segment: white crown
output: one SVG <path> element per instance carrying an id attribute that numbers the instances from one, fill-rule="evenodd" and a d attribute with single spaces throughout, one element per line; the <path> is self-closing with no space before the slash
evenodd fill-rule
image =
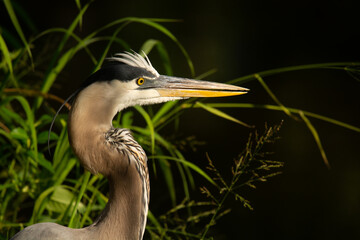
<path id="1" fill-rule="evenodd" d="M 144 57 L 139 54 L 135 52 L 131 53 L 129 52 L 125 52 L 123 53 L 119 53 L 115 54 L 115 56 L 108 59 L 121 62 L 130 66 L 143 68 L 152 73 L 156 76 L 160 76 L 160 75 L 152 65 L 149 59 L 145 53 L 143 51 Z"/>

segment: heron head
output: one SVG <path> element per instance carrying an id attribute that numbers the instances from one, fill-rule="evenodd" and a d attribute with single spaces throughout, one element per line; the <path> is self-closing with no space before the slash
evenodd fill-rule
<path id="1" fill-rule="evenodd" d="M 146 55 L 143 57 L 137 53 L 132 53 L 126 52 L 124 53 L 116 54 L 115 57 L 110 58 L 108 63 L 88 78 L 83 88 L 93 87 L 97 86 L 107 91 L 94 91 L 94 94 L 105 94 L 103 97 L 118 104 L 117 112 L 129 106 L 138 105 L 143 105 L 159 103 L 179 99 L 194 97 L 219 97 L 239 95 L 247 93 L 248 89 L 237 86 L 227 84 L 183 78 L 161 75 L 153 67 Z"/>

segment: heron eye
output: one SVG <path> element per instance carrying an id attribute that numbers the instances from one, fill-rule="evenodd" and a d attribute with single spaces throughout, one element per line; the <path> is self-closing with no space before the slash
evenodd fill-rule
<path id="1" fill-rule="evenodd" d="M 137 83 L 139 86 L 144 84 L 145 81 L 144 78 L 140 77 L 142 78 L 138 78 L 137 81 Z"/>

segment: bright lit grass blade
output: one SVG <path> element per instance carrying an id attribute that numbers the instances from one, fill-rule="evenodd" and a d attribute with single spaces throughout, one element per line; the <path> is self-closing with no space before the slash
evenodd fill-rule
<path id="1" fill-rule="evenodd" d="M 188 161 L 174 157 L 166 156 L 151 156 L 150 158 L 155 160 L 158 159 L 164 159 L 174 161 L 181 163 L 186 166 L 188 167 L 203 177 L 212 184 L 216 186 L 216 184 L 211 177 L 210 177 L 200 168 L 196 165 Z"/>
<path id="2" fill-rule="evenodd" d="M 42 32 L 35 37 L 34 37 L 30 43 L 34 42 L 39 39 L 47 35 L 54 33 L 63 33 L 68 34 L 75 40 L 80 44 L 84 40 L 82 39 L 74 33 L 73 32 L 69 32 L 68 29 L 62 28 L 50 28 L 52 29 L 48 29 Z M 96 59 L 92 53 L 87 46 L 84 46 L 85 51 L 87 52 L 89 57 L 94 64 L 96 64 L 97 63 Z"/>
<path id="3" fill-rule="evenodd" d="M 214 69 L 211 69 L 197 76 L 195 79 L 201 80 L 204 79 L 209 76 L 212 75 L 218 71 L 215 67 Z"/>
<path id="4" fill-rule="evenodd" d="M 166 114 L 171 110 L 173 109 L 174 105 L 178 104 L 177 103 L 177 101 L 171 101 L 162 105 L 160 109 L 156 112 L 155 116 L 152 119 L 152 123 L 153 121 L 154 125 L 157 125 L 159 120 Z"/>
<path id="5" fill-rule="evenodd" d="M 54 191 L 56 187 L 57 186 L 51 186 L 42 192 L 37 198 L 33 209 L 33 213 L 29 222 L 29 224 L 33 224 L 36 223 L 39 217 L 42 213 L 45 207 L 47 201 L 49 197 Z"/>
<path id="6" fill-rule="evenodd" d="M 81 4 L 80 0 L 75 0 L 75 2 L 77 6 L 77 7 L 81 12 Z M 79 27 L 81 30 L 82 26 L 83 18 L 81 17 L 79 21 Z"/>
<path id="7" fill-rule="evenodd" d="M 222 118 L 226 119 L 230 121 L 232 121 L 241 125 L 249 128 L 253 128 L 255 126 L 252 126 L 241 121 L 219 110 L 206 104 L 200 102 L 196 102 L 195 107 L 196 105 L 213 114 Z"/>
<path id="8" fill-rule="evenodd" d="M 72 54 L 71 50 L 67 51 L 67 53 L 59 61 L 59 62 L 56 67 L 55 67 L 57 59 L 59 58 L 60 54 L 64 47 L 69 37 L 70 37 L 74 30 L 81 20 L 89 5 L 90 4 L 86 4 L 81 10 L 75 19 L 71 24 L 67 31 L 63 37 L 55 53 L 50 62 L 49 67 L 44 80 L 43 84 L 41 88 L 41 91 L 45 93 L 49 90 L 53 83 L 56 77 L 60 72 L 59 70 L 63 68 L 66 63 L 66 61 L 64 64 L 64 60 L 66 60 L 68 55 Z M 39 108 L 42 102 L 42 98 L 38 98 L 38 99 L 35 104 L 35 109 Z"/>
<path id="9" fill-rule="evenodd" d="M 168 162 L 168 161 L 164 159 L 163 161 L 157 163 L 160 163 L 158 164 L 161 169 L 162 174 L 163 174 L 166 185 L 167 186 L 170 197 L 173 206 L 174 205 L 176 204 L 176 198 L 175 185 L 173 175 L 171 170 L 171 166 Z M 184 182 L 183 185 L 186 185 Z"/>
<path id="10" fill-rule="evenodd" d="M 164 177 L 169 180 L 167 180 L 166 183 L 168 187 L 169 193 L 171 197 L 173 205 L 174 204 L 175 204 L 176 197 L 175 191 L 173 177 L 170 166 L 165 159 L 161 162 L 159 162 L 159 164 L 162 170 Z M 158 144 L 166 148 L 166 149 L 171 155 L 171 156 L 179 158 L 179 154 L 177 154 L 177 150 L 172 144 L 168 142 L 158 134 L 155 132 L 154 136 Z M 176 164 L 179 170 L 179 172 L 183 182 L 184 192 L 187 198 L 189 196 L 189 192 L 188 183 L 183 167 L 185 168 L 188 166 L 184 165 L 178 165 L 181 163 L 177 162 Z M 149 130 L 133 126 L 132 125 L 131 129 L 143 135 L 149 135 Z M 189 178 L 190 182 L 193 181 L 191 178 Z"/>
<path id="11" fill-rule="evenodd" d="M 13 72 L 13 69 L 12 62 L 9 51 L 7 47 L 6 43 L 3 38 L 0 32 L 0 49 L 2 53 L 9 71 L 12 76 Z"/>
<path id="12" fill-rule="evenodd" d="M 239 103 L 207 103 L 208 106 L 219 108 L 255 108 L 271 110 L 279 111 L 283 111 L 283 110 L 280 106 L 263 104 L 240 103 Z M 300 110 L 306 116 L 318 119 L 347 129 L 358 132 L 360 133 L 360 128 L 331 118 L 314 113 L 294 108 L 286 108 L 292 113 L 300 114 Z M 185 104 L 181 104 L 183 108 L 190 108 L 194 106 L 192 104 Z"/>
<path id="13" fill-rule="evenodd" d="M 150 55 L 149 54 L 154 47 L 159 43 L 159 41 L 154 39 L 148 39 L 148 40 L 144 42 L 140 49 L 140 53 L 141 55 L 143 51 L 146 55 Z"/>
<path id="14" fill-rule="evenodd" d="M 65 167 L 57 168 L 56 171 L 56 176 L 55 174 L 53 178 L 54 180 L 54 185 L 59 185 L 63 183 L 67 177 L 70 172 L 76 164 L 78 160 L 74 158 L 71 158 L 67 161 L 66 162 Z"/>
<path id="15" fill-rule="evenodd" d="M 330 63 L 327 63 L 313 64 L 294 66 L 278 68 L 264 71 L 256 73 L 260 76 L 264 77 L 282 73 L 296 71 L 311 69 L 332 69 L 335 67 L 340 67 L 346 71 L 346 67 L 351 66 L 360 66 L 360 62 L 334 62 Z M 252 80 L 256 80 L 255 74 L 251 74 L 238 78 L 234 79 L 226 83 L 233 84 L 242 84 Z"/>
<path id="16" fill-rule="evenodd" d="M 288 116 L 292 117 L 292 116 L 290 112 L 280 101 L 270 89 L 267 85 L 263 80 L 259 74 L 254 74 L 255 77 L 260 83 L 269 95 L 273 100 L 273 101 L 277 103 L 281 108 Z"/>
<path id="17" fill-rule="evenodd" d="M 128 24 L 126 23 L 124 24 L 122 24 L 113 34 L 109 40 L 106 47 L 101 56 L 99 61 L 97 63 L 95 68 L 93 72 L 99 70 L 104 61 L 105 60 L 109 50 L 114 41 L 118 40 L 123 46 L 125 49 L 129 49 L 129 47 L 126 42 L 121 40 L 117 38 L 117 36 L 122 29 Z"/>
<path id="18" fill-rule="evenodd" d="M 158 30 L 167 36 L 176 43 L 182 52 L 185 57 L 189 67 L 192 76 L 195 76 L 195 72 L 193 64 L 189 56 L 189 55 L 185 49 L 182 45 L 172 33 L 167 29 L 161 25 L 150 19 L 136 18 L 129 18 L 130 21 L 134 21 L 142 23 L 150 26 Z"/>
<path id="19" fill-rule="evenodd" d="M 192 75 L 193 77 L 195 74 L 194 67 L 189 55 L 185 49 L 182 45 L 172 33 L 167 29 L 158 23 L 159 22 L 176 22 L 179 20 L 169 19 L 145 18 L 127 17 L 126 18 L 122 18 L 114 21 L 98 29 L 92 33 L 88 35 L 85 39 L 91 38 L 97 35 L 101 32 L 107 29 L 116 25 L 122 24 L 125 26 L 131 23 L 141 23 L 149 26 L 154 28 L 161 32 L 175 42 L 177 46 L 178 46 L 185 57 L 186 60 Z"/>
<path id="20" fill-rule="evenodd" d="M 55 169 L 59 169 L 57 168 L 62 164 L 63 160 L 65 157 L 66 151 L 69 149 L 70 145 L 69 147 L 68 137 L 66 129 L 66 121 L 62 119 L 60 119 L 62 126 L 63 127 L 61 133 L 57 142 L 54 154 L 53 161 L 53 165 Z"/>
<path id="21" fill-rule="evenodd" d="M 155 148 L 155 138 L 153 122 L 152 122 L 150 117 L 148 113 L 140 106 L 135 106 L 134 108 L 142 115 L 146 122 L 148 126 L 150 132 L 151 146 L 152 155 L 154 154 Z"/>
<path id="22" fill-rule="evenodd" d="M 76 223 L 74 223 L 75 215 L 76 215 L 79 204 L 83 196 L 84 195 L 87 188 L 87 185 L 89 181 L 91 175 L 90 172 L 86 171 L 84 175 L 83 174 L 83 179 L 81 187 L 75 203 L 68 226 L 72 228 L 76 226 Z"/>
<path id="23" fill-rule="evenodd" d="M 13 100 L 17 100 L 19 102 L 23 109 L 26 115 L 27 120 L 26 121 L 26 125 L 30 131 L 31 141 L 31 149 L 35 152 L 35 156 L 37 156 L 38 152 L 37 140 L 37 136 L 35 127 L 34 122 L 34 115 L 27 100 L 24 97 L 20 96 L 13 96 L 15 97 L 11 97 L 7 98 L 11 101 Z"/>
<path id="24" fill-rule="evenodd" d="M 187 178 L 189 181 L 189 183 L 193 190 L 194 188 L 195 190 L 195 182 L 192 175 L 190 170 L 189 167 L 183 164 L 186 175 L 187 173 Z M 175 153 L 177 157 L 178 158 L 184 161 L 186 161 L 186 160 L 182 154 L 178 149 L 175 149 Z"/>
<path id="25" fill-rule="evenodd" d="M 4 3 L 11 20 L 15 28 L 23 43 L 28 53 L 31 60 L 32 62 L 32 55 L 29 44 L 28 43 L 23 32 L 13 8 L 10 0 L 4 0 Z"/>
<path id="26" fill-rule="evenodd" d="M 316 129 L 302 111 L 300 111 L 299 114 L 303 120 L 306 124 L 312 134 L 319 149 L 324 162 L 327 167 L 330 168 L 330 165 L 325 152 L 322 145 L 321 141 Z"/>
<path id="27" fill-rule="evenodd" d="M 140 52 L 144 51 L 147 56 L 155 46 L 160 56 L 162 62 L 165 69 L 165 74 L 171 76 L 173 75 L 172 66 L 171 68 L 170 59 L 168 53 L 164 45 L 161 41 L 153 39 L 148 39 L 142 46 Z"/>
<path id="28" fill-rule="evenodd" d="M 85 212 L 81 220 L 80 226 L 78 227 L 82 228 L 87 220 L 91 220 L 90 216 L 89 216 L 96 202 L 96 198 L 99 197 L 100 197 L 101 193 L 98 189 L 102 186 L 102 182 L 100 181 L 98 176 L 92 176 L 92 177 L 88 184 L 87 189 L 88 190 L 92 192 L 92 195 L 90 199 L 88 204 L 87 204 Z M 91 186 L 96 182 L 98 184 L 94 187 Z M 91 221 L 90 223 L 92 223 Z"/>
<path id="29" fill-rule="evenodd" d="M 156 218 L 149 209 L 148 214 L 148 216 L 147 217 L 150 222 L 154 225 L 159 233 L 161 233 L 165 230 L 163 228 Z"/>

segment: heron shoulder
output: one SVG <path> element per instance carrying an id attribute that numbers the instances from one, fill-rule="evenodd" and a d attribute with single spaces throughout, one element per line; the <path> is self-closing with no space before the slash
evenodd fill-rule
<path id="1" fill-rule="evenodd" d="M 13 236 L 10 240 L 63 240 L 76 239 L 80 240 L 86 238 L 82 238 L 83 235 L 81 230 L 78 230 L 65 227 L 55 223 L 38 223 L 27 227 Z"/>

